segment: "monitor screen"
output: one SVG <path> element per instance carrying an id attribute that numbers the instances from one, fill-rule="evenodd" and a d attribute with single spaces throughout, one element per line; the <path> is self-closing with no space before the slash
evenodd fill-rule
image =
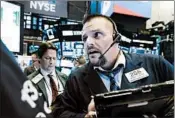
<path id="1" fill-rule="evenodd" d="M 57 31 L 56 27 L 54 27 L 50 28 L 52 27 L 48 28 L 45 30 L 43 30 L 43 35 L 42 33 L 43 37 L 43 40 L 47 41 L 50 40 L 58 39 L 59 41 Z M 46 25 L 45 24 L 45 26 L 46 26 Z"/>
<path id="2" fill-rule="evenodd" d="M 63 56 L 68 57 L 73 57 L 73 51 L 63 51 Z"/>
<path id="3" fill-rule="evenodd" d="M 86 54 L 84 52 L 84 45 L 82 41 L 65 41 L 67 42 L 62 42 L 63 54 L 63 56 L 67 57 L 71 57 L 74 58 L 78 56 Z"/>
<path id="4" fill-rule="evenodd" d="M 63 36 L 73 36 L 73 31 L 62 31 Z"/>
<path id="5" fill-rule="evenodd" d="M 31 54 L 37 51 L 39 47 L 38 45 L 30 45 L 29 48 L 29 53 L 31 53 Z"/>
<path id="6" fill-rule="evenodd" d="M 82 43 L 77 42 L 74 44 L 74 48 L 77 49 L 83 49 L 84 47 L 83 41 Z"/>
<path id="7" fill-rule="evenodd" d="M 56 46 L 57 50 L 57 58 L 58 60 L 61 59 L 61 46 L 60 42 L 54 42 L 53 44 Z"/>
<path id="8" fill-rule="evenodd" d="M 60 65 L 62 67 L 66 67 L 69 68 L 67 67 L 71 68 L 74 67 L 73 62 L 70 60 L 61 60 Z"/>
<path id="9" fill-rule="evenodd" d="M 54 34 L 52 29 L 50 29 L 46 30 L 48 38 L 49 39 L 54 39 L 54 37 L 55 39 Z"/>
<path id="10" fill-rule="evenodd" d="M 1 1 L 1 39 L 3 42 L 7 47 L 10 51 L 18 53 L 22 53 L 22 43 L 23 45 L 22 38 L 23 38 L 21 32 L 21 28 L 23 28 L 23 21 L 20 20 L 23 19 L 22 13 L 23 11 L 22 6 L 18 4 L 4 1 Z"/>

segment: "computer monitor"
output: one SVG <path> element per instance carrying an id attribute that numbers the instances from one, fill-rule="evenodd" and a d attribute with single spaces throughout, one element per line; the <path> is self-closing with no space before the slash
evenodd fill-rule
<path id="1" fill-rule="evenodd" d="M 57 50 L 57 59 L 60 60 L 61 58 L 61 43 L 59 42 L 54 42 L 52 43 L 56 46 Z"/>
<path id="2" fill-rule="evenodd" d="M 57 34 L 57 30 L 55 26 L 51 27 L 48 26 L 50 25 L 44 25 L 45 29 L 44 27 L 42 38 L 44 41 L 48 41 L 56 39 L 58 39 L 59 42 L 59 35 Z"/>
<path id="3" fill-rule="evenodd" d="M 37 51 L 39 47 L 39 45 L 30 45 L 29 48 L 29 53 L 31 54 L 35 52 L 37 52 Z"/>
<path id="4" fill-rule="evenodd" d="M 24 22 L 23 24 L 24 15 L 23 17 L 24 11 L 24 6 L 18 3 L 13 1 L 14 2 L 5 1 L 1 1 L 1 39 L 3 42 L 7 47 L 10 51 L 15 53 L 22 54 L 23 52 L 23 34 L 24 26 L 23 28 Z"/>
<path id="5" fill-rule="evenodd" d="M 84 45 L 82 41 L 64 41 L 66 42 L 62 42 L 63 52 L 63 56 L 68 57 L 70 57 L 74 58 L 81 55 L 84 55 Z"/>

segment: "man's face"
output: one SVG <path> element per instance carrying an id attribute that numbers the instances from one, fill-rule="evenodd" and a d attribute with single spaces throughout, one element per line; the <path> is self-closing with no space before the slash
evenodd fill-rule
<path id="1" fill-rule="evenodd" d="M 36 54 L 32 54 L 32 62 L 34 66 L 38 66 L 39 65 L 38 58 Z"/>
<path id="2" fill-rule="evenodd" d="M 112 23 L 104 18 L 98 17 L 99 18 L 95 18 L 84 24 L 82 34 L 82 38 L 84 42 L 85 50 L 88 56 L 91 63 L 96 66 L 99 66 L 99 58 L 101 54 L 103 54 L 112 43 L 113 41 L 113 28 Z M 114 45 L 104 56 L 107 61 L 109 61 L 111 56 L 116 52 L 116 48 Z"/>
<path id="3" fill-rule="evenodd" d="M 33 64 L 35 61 L 38 61 L 38 59 L 36 55 L 37 54 L 33 54 L 31 55 Z"/>
<path id="4" fill-rule="evenodd" d="M 51 72 L 55 69 L 57 57 L 56 58 L 57 53 L 56 55 L 56 50 L 50 49 L 48 49 L 44 54 L 40 60 L 41 68 L 50 73 Z"/>
<path id="5" fill-rule="evenodd" d="M 77 66 L 78 68 L 79 64 L 75 59 L 73 63 L 76 68 Z"/>

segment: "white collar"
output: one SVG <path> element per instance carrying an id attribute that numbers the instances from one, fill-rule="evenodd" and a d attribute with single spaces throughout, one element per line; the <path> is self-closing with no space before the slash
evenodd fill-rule
<path id="1" fill-rule="evenodd" d="M 120 64 L 124 65 L 124 69 L 126 64 L 126 59 L 122 51 L 120 49 L 119 54 L 119 56 L 115 63 L 114 67 L 111 69 L 113 70 Z M 102 71 L 107 71 L 105 70 L 99 66 L 100 67 L 95 66 L 97 67 L 94 67 L 94 69 L 98 69 Z"/>
<path id="2" fill-rule="evenodd" d="M 54 69 L 51 73 L 49 73 L 43 69 L 41 67 L 40 69 L 41 73 L 45 76 L 48 76 L 46 75 L 50 74 L 56 77 L 56 73 Z"/>

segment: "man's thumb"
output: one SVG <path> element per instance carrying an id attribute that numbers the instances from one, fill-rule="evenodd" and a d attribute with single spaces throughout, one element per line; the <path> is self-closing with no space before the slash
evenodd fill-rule
<path id="1" fill-rule="evenodd" d="M 90 104 L 89 102 L 88 111 L 95 111 L 95 107 L 94 98 L 92 98 Z"/>

